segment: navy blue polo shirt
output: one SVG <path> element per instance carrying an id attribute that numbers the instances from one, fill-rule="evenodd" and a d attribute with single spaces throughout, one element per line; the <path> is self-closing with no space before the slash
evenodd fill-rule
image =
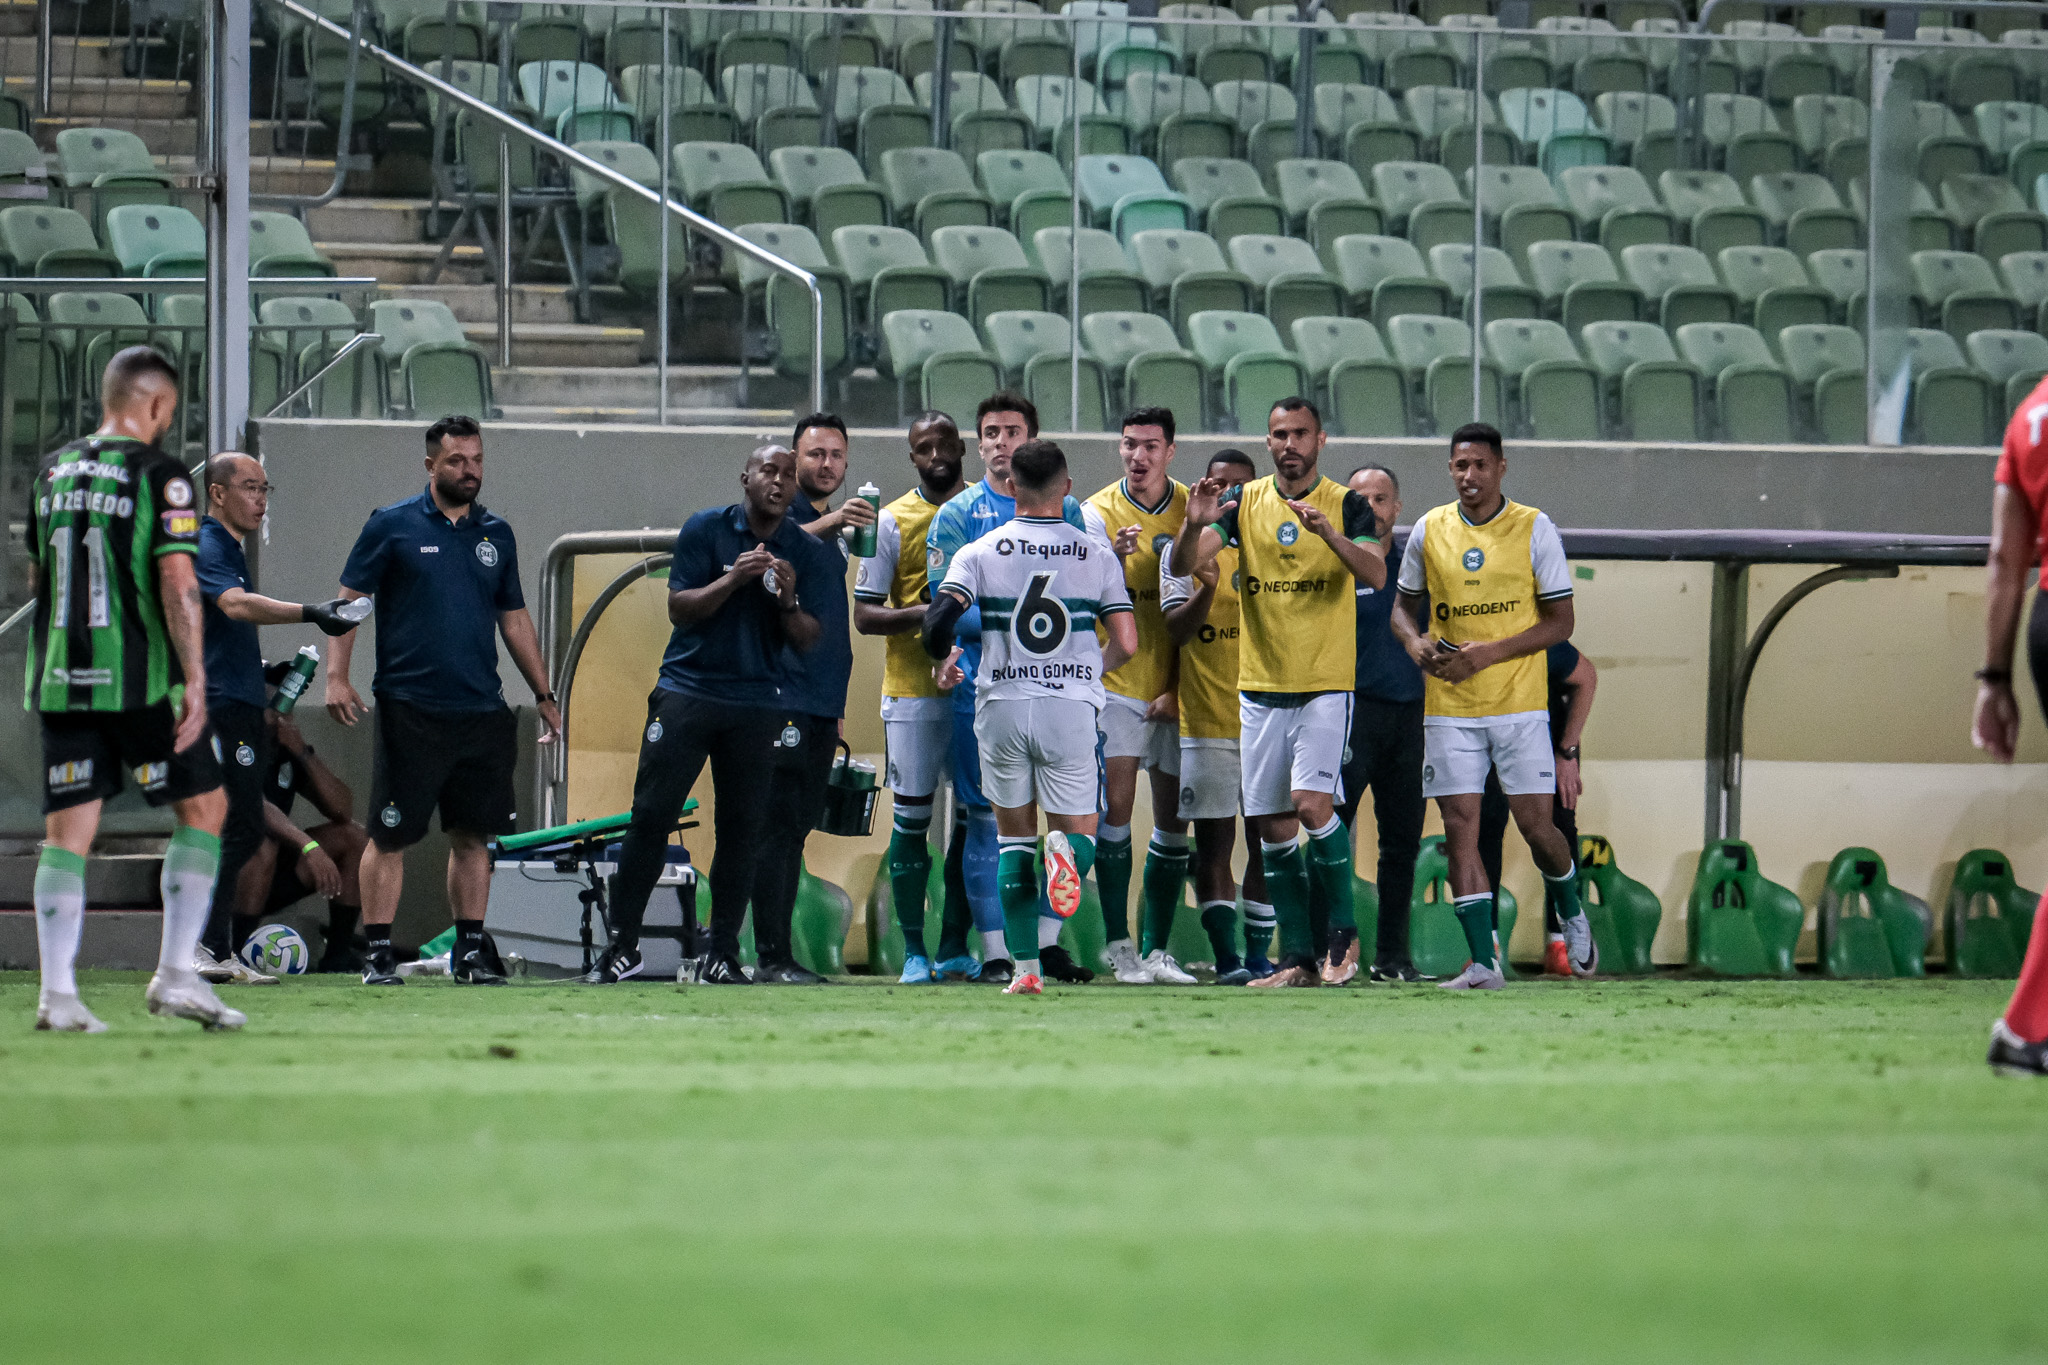
<path id="1" fill-rule="evenodd" d="M 508 523 L 474 503 L 463 520 L 453 523 L 435 504 L 429 490 L 414 498 L 379 509 L 368 518 L 341 574 L 342 586 L 374 597 L 377 624 L 375 694 L 429 710 L 455 713 L 493 711 L 504 705 L 498 670 L 498 614 L 524 607 L 513 533 Z"/>
<path id="2" fill-rule="evenodd" d="M 815 613 L 822 629 L 817 643 L 805 654 L 785 645 L 780 663 L 783 671 L 781 705 L 796 714 L 843 718 L 853 662 L 847 594 L 843 589 L 847 555 L 843 538 L 834 534 L 816 542 L 837 564 L 843 590 L 826 595 Z M 787 516 L 801 525 L 808 525 L 823 514 L 801 495 L 791 503 Z"/>
<path id="3" fill-rule="evenodd" d="M 709 619 L 675 627 L 662 662 L 657 688 L 743 707 L 783 708 L 781 660 L 787 645 L 777 598 L 757 581 L 741 585 Z M 752 533 L 743 502 L 696 513 L 679 528 L 668 580 L 672 591 L 705 587 L 722 577 L 741 554 L 762 543 L 797 570 L 797 605 L 807 613 L 823 618 L 834 595 L 844 611 L 845 585 L 840 560 L 786 514 L 766 542 Z"/>
<path id="4" fill-rule="evenodd" d="M 1392 703 L 1420 702 L 1424 695 L 1423 673 L 1392 633 L 1391 616 L 1397 600 L 1397 583 L 1403 547 L 1390 536 L 1386 543 L 1387 577 L 1383 588 L 1376 590 L 1360 585 L 1357 590 L 1357 652 L 1355 694 L 1371 700 Z"/>
<path id="5" fill-rule="evenodd" d="M 203 656 L 209 706 L 232 701 L 262 708 L 267 701 L 257 627 L 253 623 L 232 619 L 219 609 L 218 598 L 231 589 L 252 590 L 243 546 L 222 523 L 208 515 L 200 525 L 196 574 L 203 601 Z"/>

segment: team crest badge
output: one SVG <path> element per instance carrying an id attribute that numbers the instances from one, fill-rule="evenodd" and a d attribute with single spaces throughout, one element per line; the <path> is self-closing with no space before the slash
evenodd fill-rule
<path id="1" fill-rule="evenodd" d="M 654 744 L 660 741 L 663 731 L 662 723 L 658 719 L 650 723 L 646 731 L 645 738 L 647 743 Z"/>
<path id="2" fill-rule="evenodd" d="M 1423 777 L 1425 782 L 1434 781 L 1434 772 L 1433 765 L 1426 764 L 1423 770 Z"/>
<path id="3" fill-rule="evenodd" d="M 1183 807 L 1192 807 L 1196 798 L 1196 790 L 1191 786 L 1184 786 L 1181 791 L 1180 802 Z"/>
<path id="4" fill-rule="evenodd" d="M 400 810 L 395 804 L 387 804 L 380 814 L 380 819 L 383 825 L 388 828 L 396 828 L 401 821 L 402 817 Z"/>
<path id="5" fill-rule="evenodd" d="M 164 484 L 164 498 L 167 504 L 174 508 L 186 508 L 192 506 L 193 496 L 191 485 L 184 478 L 173 478 Z"/>
<path id="6" fill-rule="evenodd" d="M 945 555 L 944 551 L 935 546 L 929 546 L 927 550 L 926 558 L 928 570 L 935 570 L 943 566 L 945 562 Z"/>
<path id="7" fill-rule="evenodd" d="M 1485 561 L 1484 551 L 1474 546 L 1463 553 L 1462 564 L 1466 572 L 1476 572 L 1481 569 Z"/>
<path id="8" fill-rule="evenodd" d="M 796 726 L 789 724 L 784 727 L 778 742 L 778 747 L 793 748 L 798 746 L 801 738 L 800 732 Z"/>
<path id="9" fill-rule="evenodd" d="M 1297 542 L 1300 534 L 1300 528 L 1296 523 L 1289 521 L 1281 524 L 1276 533 L 1279 543 L 1284 546 L 1291 546 Z"/>
<path id="10" fill-rule="evenodd" d="M 1152 552 L 1158 557 L 1165 558 L 1173 542 L 1173 536 L 1166 533 L 1161 533 L 1154 536 L 1151 543 Z"/>
<path id="11" fill-rule="evenodd" d="M 239 766 L 252 767 L 256 758 L 253 749 L 248 743 L 241 743 L 236 746 L 234 757 Z"/>
<path id="12" fill-rule="evenodd" d="M 487 540 L 483 540 L 477 544 L 475 553 L 480 562 L 487 568 L 495 568 L 499 561 L 499 553 L 494 544 Z"/>

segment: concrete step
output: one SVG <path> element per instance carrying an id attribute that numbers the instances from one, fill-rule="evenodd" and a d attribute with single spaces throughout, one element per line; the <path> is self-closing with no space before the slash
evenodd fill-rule
<path id="1" fill-rule="evenodd" d="M 495 326 L 497 315 L 497 290 L 492 284 L 436 284 L 380 284 L 379 297 L 387 298 L 429 299 L 444 302 L 462 322 Z M 565 285 L 514 284 L 511 293 L 514 325 L 575 325 L 573 294 Z"/>
<path id="2" fill-rule="evenodd" d="M 554 366 L 573 361 L 586 366 L 631 366 L 638 363 L 645 333 L 639 328 L 569 324 L 520 324 L 513 327 L 512 350 L 514 365 Z M 465 323 L 464 330 L 470 342 L 495 355 L 498 334 L 494 323 Z"/>
<path id="3" fill-rule="evenodd" d="M 52 108 L 62 117 L 103 127 L 111 118 L 137 118 L 193 121 L 198 116 L 192 83 L 182 80 L 82 77 L 59 74 L 52 79 Z M 33 77 L 10 77 L 5 81 L 7 91 L 33 103 Z"/>
<path id="4" fill-rule="evenodd" d="M 531 421 L 654 422 L 658 379 L 655 366 L 596 367 L 585 364 L 574 366 L 519 365 L 494 370 L 494 396 L 507 413 L 536 414 Z M 755 368 L 741 399 L 739 367 L 728 365 L 671 365 L 669 377 L 670 421 L 698 425 L 732 422 L 746 426 L 769 417 L 791 416 L 810 401 L 806 382 Z M 828 391 L 827 404 L 859 426 L 898 426 L 894 383 L 866 370 L 855 373 L 846 383 L 843 397 L 836 389 Z"/>
<path id="5" fill-rule="evenodd" d="M 316 237 L 316 248 L 335 262 L 341 274 L 352 276 L 374 276 L 384 283 L 406 285 L 426 283 L 442 248 L 436 243 L 367 243 L 322 241 Z M 485 282 L 485 260 L 481 249 L 471 243 L 457 246 L 438 283 L 477 284 Z"/>
<path id="6" fill-rule="evenodd" d="M 499 403 L 505 420 L 526 423 L 564 425 L 658 425 L 658 412 L 652 408 L 557 408 Z M 788 426 L 797 415 L 794 408 L 674 408 L 670 414 L 670 425 L 756 427 L 778 430 Z"/>
<path id="7" fill-rule="evenodd" d="M 18 37 L 33 37 L 37 31 L 38 0 L 0 0 L 0 39 Z"/>
<path id="8" fill-rule="evenodd" d="M 344 197 L 308 212 L 308 229 L 317 240 L 360 244 L 417 244 L 424 239 L 429 201 L 421 200 Z"/>
<path id="9" fill-rule="evenodd" d="M 52 66 L 54 75 L 76 79 L 121 78 L 128 76 L 124 66 L 128 43 L 104 38 L 53 37 Z M 0 33 L 0 73 L 8 77 L 33 77 L 36 71 L 35 43 L 7 42 Z M 170 74 L 169 68 L 177 55 L 172 45 L 160 39 L 146 39 L 141 44 L 142 75 Z M 4 22 L 6 7 L 0 7 L 0 22 Z"/>

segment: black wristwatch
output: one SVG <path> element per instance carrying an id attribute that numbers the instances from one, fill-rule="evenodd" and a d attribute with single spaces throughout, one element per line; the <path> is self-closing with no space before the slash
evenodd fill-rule
<path id="1" fill-rule="evenodd" d="M 1581 750 L 1580 746 L 1575 745 L 1567 747 L 1560 747 L 1555 752 L 1560 759 L 1576 762 L 1580 759 Z"/>

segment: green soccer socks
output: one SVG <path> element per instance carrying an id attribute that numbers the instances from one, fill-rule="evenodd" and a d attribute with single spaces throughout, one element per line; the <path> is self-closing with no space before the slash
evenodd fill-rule
<path id="1" fill-rule="evenodd" d="M 1261 840 L 1261 848 L 1267 886 L 1277 916 L 1280 960 L 1283 964 L 1304 965 L 1312 961 L 1313 947 L 1309 917 L 1310 882 L 1306 865 L 1298 844 L 1294 841 L 1276 842 Z"/>
<path id="2" fill-rule="evenodd" d="M 1320 829 L 1310 831 L 1307 859 L 1310 874 L 1325 906 L 1331 930 L 1356 930 L 1353 894 L 1353 866 L 1350 831 L 1334 812 L 1328 823 Z"/>
<path id="3" fill-rule="evenodd" d="M 1454 901 L 1454 911 L 1468 941 L 1468 949 L 1474 962 L 1489 968 L 1498 969 L 1494 946 L 1495 940 L 1493 919 L 1495 898 L 1487 892 L 1475 895 L 1458 897 Z"/>
<path id="4" fill-rule="evenodd" d="M 1036 839 L 1028 836 L 1000 836 L 997 875 L 998 889 L 1005 922 L 1005 940 L 1010 952 L 1019 956 L 1020 975 L 1027 961 L 1033 965 L 1028 969 L 1036 971 L 1038 900 L 1037 870 L 1038 852 Z"/>
<path id="5" fill-rule="evenodd" d="M 931 802 L 910 803 L 899 799 L 896 805 L 887 857 L 893 905 L 903 935 L 906 956 L 928 957 L 924 936 L 927 892 L 932 861 L 928 837 L 931 820 Z"/>
<path id="6" fill-rule="evenodd" d="M 1235 931 L 1237 916 L 1234 902 L 1218 900 L 1203 902 L 1199 912 L 1202 926 L 1210 942 L 1216 968 L 1219 974 L 1233 970 L 1242 964 L 1236 948 Z"/>
<path id="7" fill-rule="evenodd" d="M 160 882 L 164 907 L 158 971 L 188 976 L 193 972 L 196 948 L 208 918 L 219 861 L 220 838 L 181 823 L 176 826 L 165 854 Z"/>
<path id="8" fill-rule="evenodd" d="M 1572 866 L 1561 876 L 1554 878 L 1544 872 L 1546 903 L 1555 914 L 1560 923 L 1576 918 L 1584 912 L 1579 899 L 1576 867 Z"/>
<path id="9" fill-rule="evenodd" d="M 1143 871 L 1142 888 L 1143 911 L 1140 951 L 1144 953 L 1166 949 L 1181 899 L 1189 862 L 1189 840 L 1185 833 L 1155 831 L 1151 838 Z"/>
<path id="10" fill-rule="evenodd" d="M 1244 899 L 1244 915 L 1245 956 L 1249 960 L 1256 959 L 1262 962 L 1268 959 L 1272 950 L 1272 941 L 1276 926 L 1276 912 L 1271 904 Z"/>
<path id="11" fill-rule="evenodd" d="M 1129 826 L 1100 825 L 1098 829 L 1095 871 L 1105 930 L 1105 943 L 1113 943 L 1130 937 L 1128 913 L 1133 857 Z"/>
<path id="12" fill-rule="evenodd" d="M 32 885 L 43 992 L 76 996 L 75 961 L 82 933 L 85 898 L 85 859 L 61 847 L 50 845 L 43 848 Z M 185 965 L 189 971 L 192 959 L 188 953 Z"/>

